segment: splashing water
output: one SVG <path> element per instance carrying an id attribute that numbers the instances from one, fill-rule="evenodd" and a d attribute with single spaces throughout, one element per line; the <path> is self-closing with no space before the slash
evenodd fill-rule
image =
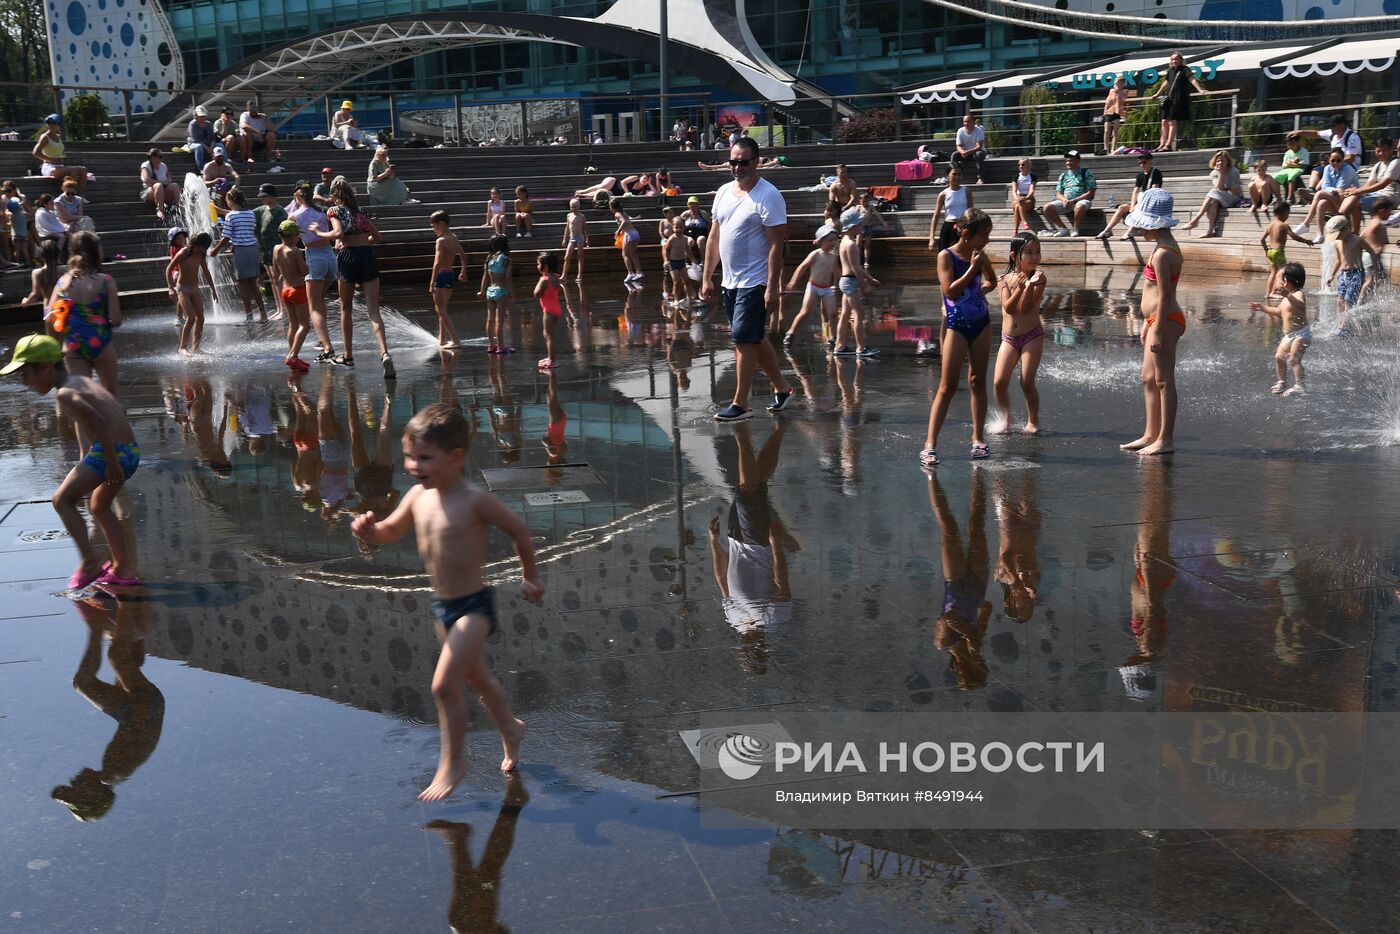
<path id="1" fill-rule="evenodd" d="M 1318 287 L 1314 294 L 1320 297 L 1336 294 L 1335 288 L 1328 285 L 1327 283 L 1337 263 L 1337 250 L 1335 246 L 1335 241 L 1325 240 L 1319 247 L 1321 258 L 1321 272 Z"/>

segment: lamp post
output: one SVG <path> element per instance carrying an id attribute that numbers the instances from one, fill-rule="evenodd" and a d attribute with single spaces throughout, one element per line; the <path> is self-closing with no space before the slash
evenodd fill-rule
<path id="1" fill-rule="evenodd" d="M 668 103 L 669 89 L 668 48 L 668 0 L 661 0 L 659 18 L 659 37 L 660 109 L 659 113 L 660 127 L 660 135 L 664 135 L 668 130 L 665 124 L 669 122 L 669 108 Z"/>

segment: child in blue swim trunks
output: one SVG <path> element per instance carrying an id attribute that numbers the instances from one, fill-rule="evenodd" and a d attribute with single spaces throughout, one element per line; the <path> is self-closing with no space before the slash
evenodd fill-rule
<path id="1" fill-rule="evenodd" d="M 454 288 L 459 279 L 465 279 L 467 270 L 467 256 L 451 227 L 450 216 L 445 210 L 439 210 L 430 215 L 430 224 L 437 237 L 429 291 L 433 298 L 434 306 L 439 318 L 439 344 L 442 349 L 453 350 L 460 348 L 460 339 L 449 317 L 449 307 Z M 455 268 L 460 260 L 460 275 Z"/>
<path id="2" fill-rule="evenodd" d="M 941 379 L 939 389 L 932 406 L 924 448 L 920 454 L 920 465 L 928 469 L 940 463 L 936 448 L 939 433 L 959 384 L 964 360 L 968 362 L 972 417 L 971 457 L 975 460 L 988 458 L 989 452 L 982 435 L 988 406 L 987 375 L 991 342 L 990 315 L 984 291 L 997 288 L 997 277 L 991 262 L 983 252 L 990 238 L 992 220 L 983 210 L 972 208 L 963 213 L 956 224 L 958 242 L 938 254 L 937 268 L 944 309 Z"/>
<path id="3" fill-rule="evenodd" d="M 18 340 L 10 363 L 0 370 L 4 375 L 19 371 L 25 386 L 42 396 L 54 391 L 59 412 L 74 422 L 80 444 L 88 448 L 85 456 L 66 476 L 53 498 L 54 508 L 81 554 L 82 562 L 69 581 L 69 589 L 81 590 L 95 583 L 105 586 L 130 587 L 141 583 L 130 564 L 121 527 L 110 506 L 114 498 L 139 465 L 140 455 L 131 426 L 119 401 L 96 380 L 68 373 L 63 363 L 64 352 L 58 341 L 46 335 L 30 335 Z M 88 497 L 88 511 L 105 536 L 113 560 L 102 564 L 92 546 L 85 522 L 78 510 L 78 501 Z"/>
<path id="4" fill-rule="evenodd" d="M 412 525 L 416 530 L 418 547 L 435 593 L 433 607 L 439 619 L 437 630 L 443 646 L 432 683 L 432 692 L 439 710 L 441 737 L 440 761 L 435 777 L 418 799 L 435 802 L 450 795 L 467 771 L 461 752 L 467 725 L 467 708 L 461 691 L 464 680 L 479 697 L 503 739 L 502 772 L 515 769 L 526 724 L 514 716 L 503 690 L 485 664 L 483 642 L 497 627 L 493 588 L 485 584 L 482 567 L 486 560 L 489 528 L 493 526 L 511 536 L 521 564 L 523 597 L 536 603 L 543 594 L 529 529 L 522 520 L 498 500 L 465 480 L 463 470 L 473 428 L 459 408 L 438 402 L 423 409 L 406 425 L 403 440 L 405 470 L 419 481 L 385 520 L 370 512 L 356 516 L 351 528 L 355 535 L 375 545 L 398 541 Z"/>
<path id="5" fill-rule="evenodd" d="M 1363 253 L 1371 254 L 1374 262 L 1377 257 L 1373 248 L 1352 230 L 1350 220 L 1344 215 L 1338 214 L 1329 219 L 1325 227 L 1325 237 L 1327 241 L 1332 241 L 1337 252 L 1337 260 L 1325 284 L 1330 287 L 1335 281 L 1338 297 L 1338 313 L 1337 326 L 1332 335 L 1336 337 L 1346 336 L 1348 312 L 1357 304 L 1366 278 L 1362 259 Z"/>

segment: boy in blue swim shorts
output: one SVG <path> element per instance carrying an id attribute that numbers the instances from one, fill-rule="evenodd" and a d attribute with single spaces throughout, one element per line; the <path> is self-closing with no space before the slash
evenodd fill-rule
<path id="1" fill-rule="evenodd" d="M 455 285 L 461 280 L 465 280 L 467 271 L 467 256 L 451 227 L 449 213 L 439 209 L 430 216 L 430 226 L 437 236 L 429 292 L 433 299 L 435 309 L 439 317 L 439 344 L 441 348 L 454 350 L 460 348 L 460 341 L 449 315 L 449 307 Z M 460 274 L 455 268 L 460 263 Z"/>
<path id="2" fill-rule="evenodd" d="M 514 716 L 503 690 L 485 664 L 483 643 L 497 628 L 493 589 L 484 582 L 482 567 L 486 560 L 489 528 L 494 526 L 511 537 L 520 560 L 525 600 L 536 603 L 543 595 L 530 533 L 524 522 L 494 497 L 466 481 L 463 470 L 473 428 L 459 408 L 441 403 L 428 406 L 410 420 L 403 435 L 404 469 L 419 481 L 385 520 L 368 511 L 354 518 L 352 533 L 371 544 L 386 544 L 400 539 L 412 525 L 416 530 L 418 548 L 435 593 L 433 602 L 442 649 L 432 683 L 432 692 L 440 713 L 441 747 L 437 773 L 418 799 L 431 802 L 447 798 L 467 772 L 462 750 L 467 724 L 467 708 L 461 691 L 464 680 L 479 697 L 503 739 L 502 772 L 514 771 L 526 725 Z"/>
<path id="3" fill-rule="evenodd" d="M 85 457 L 71 469 L 52 498 L 53 506 L 81 554 L 82 563 L 69 579 L 69 589 L 80 590 L 93 584 L 128 587 L 141 583 L 130 564 L 121 527 L 111 509 L 113 499 L 139 467 L 140 452 L 122 406 L 96 379 L 69 374 L 63 364 L 63 349 L 53 337 L 31 334 L 17 341 L 10 363 L 0 370 L 3 376 L 18 371 L 25 385 L 41 397 L 54 390 L 59 412 L 74 421 L 80 444 L 88 448 Z M 106 539 L 113 560 L 102 564 L 94 550 L 77 503 L 87 496 L 88 510 Z"/>

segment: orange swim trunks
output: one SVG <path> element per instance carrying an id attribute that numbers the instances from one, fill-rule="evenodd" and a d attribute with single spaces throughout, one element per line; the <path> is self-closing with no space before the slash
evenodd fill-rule
<path id="1" fill-rule="evenodd" d="M 296 287 L 284 287 L 281 292 L 281 297 L 284 303 L 288 305 L 299 305 L 307 303 L 307 298 L 305 286 L 300 286 Z"/>

